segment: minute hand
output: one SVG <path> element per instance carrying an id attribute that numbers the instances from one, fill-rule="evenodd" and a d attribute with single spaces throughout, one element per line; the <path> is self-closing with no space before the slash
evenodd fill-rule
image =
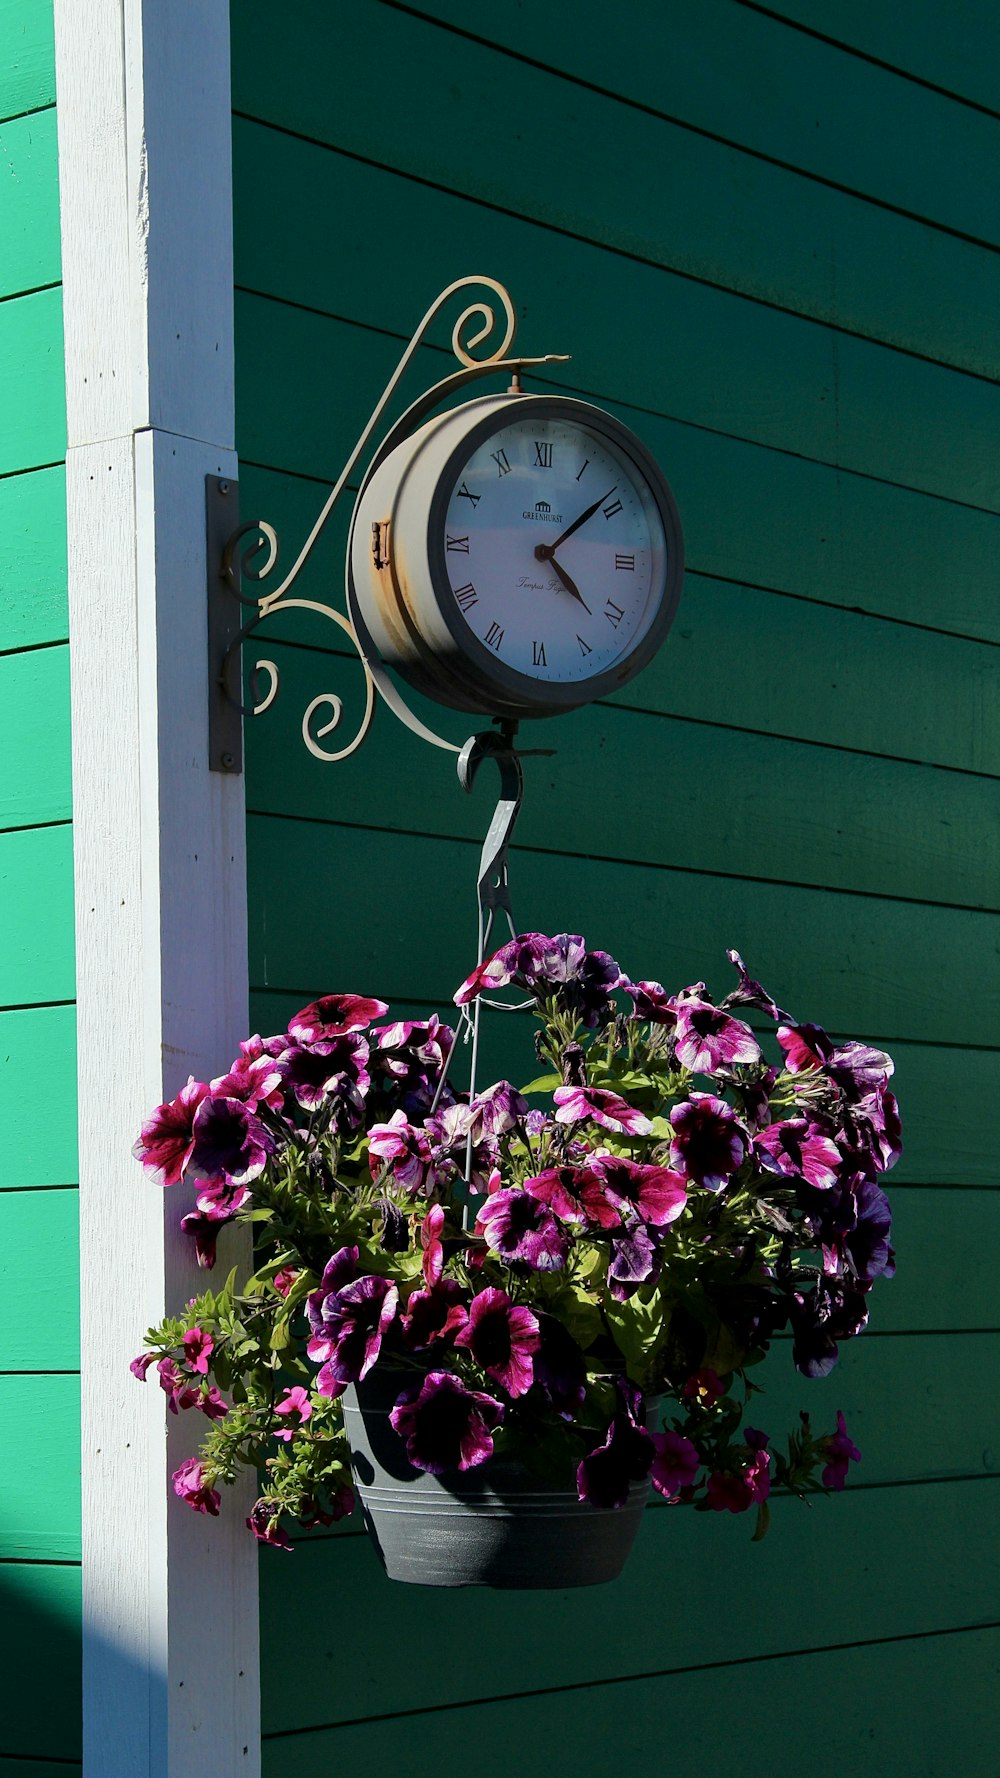
<path id="1" fill-rule="evenodd" d="M 574 522 L 566 528 L 560 536 L 549 548 L 550 555 L 556 550 L 589 519 L 615 490 L 616 484 L 580 514 Z"/>

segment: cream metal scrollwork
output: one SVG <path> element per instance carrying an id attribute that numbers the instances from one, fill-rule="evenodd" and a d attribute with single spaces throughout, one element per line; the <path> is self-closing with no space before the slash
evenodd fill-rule
<path id="1" fill-rule="evenodd" d="M 564 354 L 530 358 L 511 356 L 516 334 L 516 314 L 508 290 L 496 280 L 486 275 L 471 275 L 453 281 L 435 299 L 420 322 L 289 570 L 270 591 L 265 585 L 275 574 L 281 552 L 277 529 L 265 519 L 240 524 L 226 537 L 219 566 L 220 582 L 254 613 L 235 635 L 230 624 L 221 658 L 210 664 L 214 680 L 231 706 L 247 716 L 261 716 L 275 703 L 281 685 L 276 663 L 262 658 L 255 663 L 249 677 L 252 703 L 244 705 L 237 686 L 242 647 L 276 611 L 309 610 L 329 618 L 345 633 L 365 673 L 365 711 L 355 736 L 341 749 L 323 749 L 318 743 L 340 726 L 343 707 L 339 695 L 322 692 L 312 699 L 302 719 L 303 742 L 314 757 L 330 763 L 345 759 L 360 747 L 373 721 L 376 687 L 397 717 L 429 743 L 458 754 L 459 747 L 430 730 L 411 712 L 375 655 L 370 641 L 341 610 L 316 600 L 288 597 L 310 556 L 336 504 L 368 448 L 415 355 L 442 309 L 457 293 L 471 290 L 488 291 L 499 303 L 503 315 L 499 318 L 492 300 L 482 294 L 462 310 L 452 329 L 451 349 L 462 368 L 432 386 L 409 407 L 378 446 L 362 480 L 362 485 L 392 448 L 416 428 L 442 399 L 469 381 L 508 368 L 516 378 L 522 367 L 565 361 Z M 235 741 L 228 752 L 223 745 L 211 748 L 214 769 L 235 770 Z M 493 336 L 500 341 L 480 357 L 474 351 Z M 318 727 L 313 720 L 324 705 L 330 713 Z M 260 696 L 260 674 L 268 673 L 266 694 Z M 228 492 L 229 483 L 215 482 L 215 492 Z M 210 636 L 220 634 L 210 612 Z"/>

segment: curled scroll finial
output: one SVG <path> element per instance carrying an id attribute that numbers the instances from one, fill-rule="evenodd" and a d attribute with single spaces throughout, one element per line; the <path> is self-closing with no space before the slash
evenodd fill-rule
<path id="1" fill-rule="evenodd" d="M 495 292 L 503 306 L 506 325 L 501 343 L 482 357 L 473 356 L 473 349 L 487 339 L 497 326 L 497 318 L 491 304 L 482 300 L 472 304 L 463 311 L 456 322 L 452 334 L 452 350 L 461 363 L 467 367 L 492 363 L 505 359 L 513 346 L 516 333 L 516 319 L 510 295 L 500 283 L 487 276 L 474 276 L 457 281 L 446 290 L 438 300 L 441 304 L 457 290 L 473 285 L 485 286 Z M 463 342 L 462 336 L 472 319 L 480 319 L 482 324 L 479 331 Z"/>

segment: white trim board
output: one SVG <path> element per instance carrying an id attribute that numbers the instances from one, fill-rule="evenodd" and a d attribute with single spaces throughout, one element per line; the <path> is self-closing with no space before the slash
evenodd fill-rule
<path id="1" fill-rule="evenodd" d="M 234 474 L 229 18 L 225 0 L 55 0 L 68 438 L 67 472 L 80 1110 L 83 1449 L 84 1769 L 87 1778 L 257 1778 L 260 1768 L 256 1546 L 242 1524 L 252 1493 L 225 1492 L 220 1521 L 195 1516 L 171 1495 L 169 1473 L 191 1450 L 199 1428 L 168 1416 L 160 1389 L 137 1384 L 127 1370 L 146 1327 L 193 1295 L 203 1282 L 177 1229 L 180 1187 L 165 1195 L 148 1185 L 129 1150 L 144 1115 L 193 1073 L 207 1079 L 228 1062 L 247 1023 L 246 884 L 242 780 L 208 772 L 204 478 Z M 245 1237 L 226 1231 L 219 1265 L 232 1264 Z"/>

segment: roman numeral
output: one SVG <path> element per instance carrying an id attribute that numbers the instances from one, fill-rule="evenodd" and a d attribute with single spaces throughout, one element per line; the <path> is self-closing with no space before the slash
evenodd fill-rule
<path id="1" fill-rule="evenodd" d="M 455 596 L 460 609 L 464 612 L 468 611 L 478 600 L 478 593 L 471 582 L 464 586 L 455 590 Z"/>
<path id="2" fill-rule="evenodd" d="M 450 534 L 446 536 L 446 551 L 469 554 L 470 550 L 469 539 L 468 535 L 452 537 Z"/>
<path id="3" fill-rule="evenodd" d="M 547 666 L 547 662 L 544 643 L 533 641 L 532 645 L 533 653 L 533 666 Z"/>
<path id="4" fill-rule="evenodd" d="M 611 504 L 603 509 L 605 518 L 608 520 L 623 510 L 621 499 L 617 499 Z"/>
<path id="5" fill-rule="evenodd" d="M 504 629 L 494 621 L 491 624 L 485 638 L 486 645 L 492 647 L 498 652 L 504 636 Z"/>
<path id="6" fill-rule="evenodd" d="M 510 472 L 510 465 L 505 451 L 502 448 L 497 451 L 491 453 L 492 460 L 496 462 L 498 469 L 498 475 L 502 477 Z"/>
<path id="7" fill-rule="evenodd" d="M 576 639 L 580 647 L 583 656 L 587 656 L 592 650 L 591 646 L 580 636 L 577 634 Z"/>
<path id="8" fill-rule="evenodd" d="M 590 459 L 586 459 L 575 479 L 578 483 L 587 467 L 588 467 Z"/>
<path id="9" fill-rule="evenodd" d="M 615 561 L 616 570 L 621 571 L 634 571 L 635 565 L 635 558 L 634 554 L 616 554 Z"/>
<path id="10" fill-rule="evenodd" d="M 609 598 L 606 603 L 605 610 L 605 614 L 614 628 L 617 629 L 624 615 L 624 610 Z"/>
<path id="11" fill-rule="evenodd" d="M 456 497 L 468 499 L 473 505 L 474 509 L 482 497 L 481 495 L 472 493 L 468 488 L 464 481 Z"/>
<path id="12" fill-rule="evenodd" d="M 533 466 L 548 468 L 552 466 L 552 460 L 553 448 L 551 442 L 541 442 L 535 441 L 535 461 Z"/>

